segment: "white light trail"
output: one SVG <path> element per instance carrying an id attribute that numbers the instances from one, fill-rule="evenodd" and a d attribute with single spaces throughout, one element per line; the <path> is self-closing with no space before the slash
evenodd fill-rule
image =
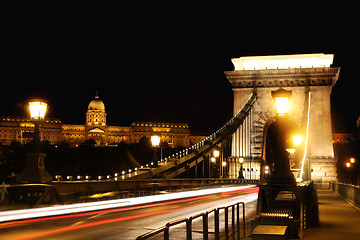
<path id="1" fill-rule="evenodd" d="M 302 180 L 302 178 L 304 171 L 304 164 L 306 159 L 307 149 L 309 133 L 309 129 L 310 115 L 310 105 L 311 97 L 311 93 L 309 90 L 308 97 L 308 106 L 307 121 L 306 136 L 305 140 L 304 153 L 302 163 L 301 169 L 300 176 L 297 180 L 299 182 L 303 181 Z"/>
<path id="2" fill-rule="evenodd" d="M 1 211 L 0 222 L 4 222 L 9 221 L 52 216 L 85 212 L 92 211 L 131 206 L 150 203 L 172 200 L 177 199 L 194 197 L 213 194 L 224 192 L 233 191 L 249 188 L 255 187 L 257 185 L 246 185 L 248 186 L 227 187 L 215 188 L 199 190 L 165 194 L 133 198 L 112 200 L 108 200 L 96 202 L 63 205 L 57 206 L 39 208 L 19 210 Z"/>

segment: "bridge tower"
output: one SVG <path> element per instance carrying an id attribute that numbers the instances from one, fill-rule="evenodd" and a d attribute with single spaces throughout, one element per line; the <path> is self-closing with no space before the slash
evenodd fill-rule
<path id="1" fill-rule="evenodd" d="M 292 124 L 294 130 L 301 135 L 304 146 L 307 138 L 307 144 L 304 157 L 305 167 L 304 172 L 309 174 L 314 182 L 327 182 L 336 180 L 335 162 L 332 141 L 331 115 L 330 108 L 330 96 L 332 87 L 339 77 L 340 67 L 331 67 L 333 60 L 333 54 L 302 54 L 300 55 L 284 55 L 234 58 L 232 61 L 234 65 L 234 71 L 226 71 L 225 73 L 233 88 L 234 96 L 234 115 L 239 111 L 253 92 L 257 93 L 258 98 L 250 115 L 250 127 L 240 128 L 232 136 L 232 157 L 230 161 L 230 177 L 235 178 L 239 177 L 240 162 L 236 160 L 241 157 L 245 160 L 241 165 L 245 178 L 259 179 L 261 170 L 265 163 L 266 145 L 265 140 L 268 127 L 276 120 L 276 111 L 271 92 L 281 89 L 291 91 L 292 95 L 287 117 Z"/>

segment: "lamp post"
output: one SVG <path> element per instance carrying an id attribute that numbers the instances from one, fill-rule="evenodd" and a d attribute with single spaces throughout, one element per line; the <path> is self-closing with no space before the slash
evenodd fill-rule
<path id="1" fill-rule="evenodd" d="M 239 159 L 240 164 L 240 168 L 239 179 L 244 179 L 243 172 L 243 165 L 244 159 L 245 158 L 241 157 Z"/>
<path id="2" fill-rule="evenodd" d="M 272 91 L 271 94 L 275 102 L 275 106 L 277 114 L 277 118 L 274 127 L 274 136 L 272 140 L 269 145 L 274 156 L 274 167 L 268 180 L 268 184 L 275 185 L 283 185 L 292 186 L 296 185 L 295 179 L 290 169 L 290 164 L 288 156 L 288 152 L 286 150 L 284 137 L 286 134 L 284 127 L 284 122 L 290 106 L 289 101 L 293 92 L 280 88 L 280 89 L 276 91 Z"/>
<path id="3" fill-rule="evenodd" d="M 350 184 L 352 183 L 351 178 L 351 174 L 352 176 L 351 172 L 352 164 L 356 163 L 355 162 L 355 157 L 354 159 L 353 157 L 349 159 L 349 162 L 346 162 L 345 165 L 348 170 L 348 180 L 349 178 L 348 183 Z"/>
<path id="4" fill-rule="evenodd" d="M 26 154 L 27 157 L 25 169 L 17 177 L 17 181 L 23 183 L 47 183 L 52 181 L 52 178 L 45 168 L 44 159 L 46 154 L 40 152 L 40 124 L 45 123 L 45 116 L 47 109 L 48 104 L 40 100 L 33 100 L 29 102 L 29 108 L 31 121 L 34 125 L 34 130 L 32 143 L 33 143 L 34 148 L 31 152 Z"/>
<path id="5" fill-rule="evenodd" d="M 212 158 L 210 154 L 209 159 L 209 178 L 211 177 L 211 173 L 210 168 L 211 164 L 210 161 L 214 164 L 215 164 L 214 170 L 215 169 L 217 171 L 216 163 L 217 157 L 218 159 L 220 155 L 220 151 L 216 149 L 213 151 L 213 155 Z M 215 177 L 217 175 L 216 173 Z"/>
<path id="6" fill-rule="evenodd" d="M 157 155 L 157 150 L 160 146 L 160 136 L 156 134 L 153 134 L 151 137 L 151 143 L 154 151 L 153 158 L 153 162 L 156 163 L 157 163 L 158 160 Z"/>

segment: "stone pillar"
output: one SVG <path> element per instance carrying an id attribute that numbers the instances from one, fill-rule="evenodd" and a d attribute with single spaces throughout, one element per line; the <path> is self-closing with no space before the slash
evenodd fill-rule
<path id="1" fill-rule="evenodd" d="M 311 96 L 310 99 L 310 109 L 309 148 L 310 162 L 311 178 L 316 182 L 327 182 L 336 180 L 336 176 L 334 154 L 332 140 L 331 114 L 330 103 L 330 98 L 331 86 L 318 86 L 314 87 L 310 87 Z"/>

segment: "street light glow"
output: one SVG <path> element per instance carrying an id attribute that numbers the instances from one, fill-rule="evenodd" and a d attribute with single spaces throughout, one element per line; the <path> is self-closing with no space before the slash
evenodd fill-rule
<path id="1" fill-rule="evenodd" d="M 156 135 L 152 135 L 154 136 L 151 136 L 151 142 L 153 147 L 158 147 L 160 143 L 160 136 Z"/>
<path id="2" fill-rule="evenodd" d="M 30 114 L 31 118 L 36 119 L 44 119 L 47 108 L 47 103 L 39 101 L 31 101 L 29 102 L 29 106 Z"/>
<path id="3" fill-rule="evenodd" d="M 289 108 L 289 101 L 288 97 L 275 97 L 275 104 L 277 112 L 280 116 L 281 116 L 287 113 L 287 112 Z"/>
<path id="4" fill-rule="evenodd" d="M 293 141 L 295 146 L 299 145 L 301 142 L 301 136 L 299 135 L 294 135 L 293 137 Z"/>

